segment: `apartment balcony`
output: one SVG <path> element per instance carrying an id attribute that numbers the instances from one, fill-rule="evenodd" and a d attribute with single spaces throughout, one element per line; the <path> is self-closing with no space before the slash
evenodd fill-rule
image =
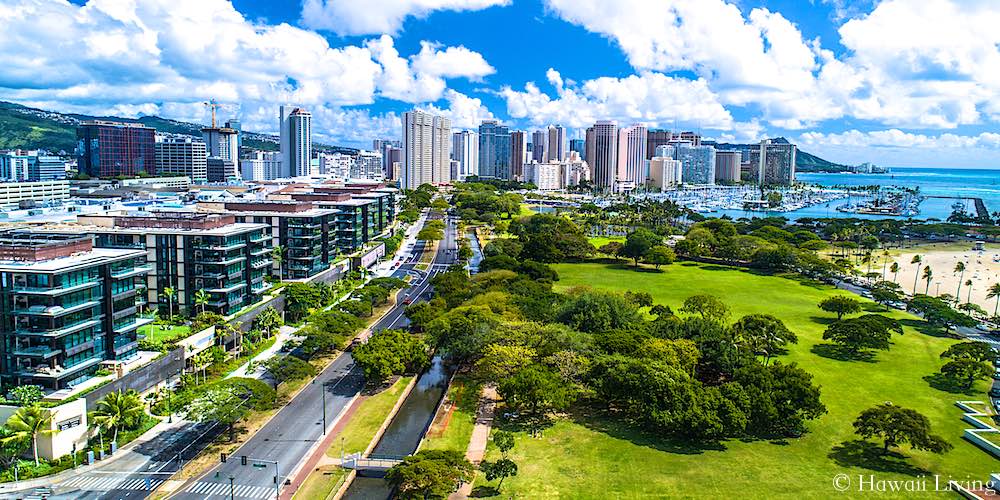
<path id="1" fill-rule="evenodd" d="M 74 355 L 92 348 L 96 345 L 96 340 L 89 340 L 71 347 L 66 347 L 65 349 L 66 357 Z"/>
<path id="2" fill-rule="evenodd" d="M 265 281 L 260 282 L 262 283 L 252 284 L 251 289 L 252 293 L 256 294 L 260 294 L 273 287 L 273 285 Z"/>
<path id="3" fill-rule="evenodd" d="M 252 236 L 250 239 L 251 242 L 256 243 L 261 243 L 266 242 L 272 239 L 271 235 L 265 234 L 261 234 L 263 235 L 256 236 Z"/>
<path id="4" fill-rule="evenodd" d="M 273 251 L 272 248 L 268 247 L 262 247 L 260 248 L 251 250 L 251 255 L 254 256 L 259 256 L 267 254 L 269 254 Z"/>
<path id="5" fill-rule="evenodd" d="M 52 380 L 58 380 L 99 364 L 103 360 L 103 356 L 97 355 L 68 368 L 57 365 L 54 368 L 47 365 L 40 366 L 20 367 L 15 368 L 15 375 L 23 377 L 28 377 Z"/>
<path id="6" fill-rule="evenodd" d="M 114 334 L 121 334 L 129 332 L 134 330 L 143 325 L 152 323 L 154 320 L 151 318 L 143 318 L 136 316 L 130 323 L 123 325 L 118 326 L 114 328 Z"/>
<path id="7" fill-rule="evenodd" d="M 321 222 L 317 221 L 313 222 L 288 222 L 287 227 L 290 228 L 313 229 L 316 228 L 321 227 Z"/>
<path id="8" fill-rule="evenodd" d="M 16 294 L 30 295 L 57 296 L 77 291 L 88 289 L 100 284 L 102 280 L 98 278 L 91 281 L 66 286 L 52 287 L 31 287 L 24 285 L 13 284 L 12 291 Z"/>
<path id="9" fill-rule="evenodd" d="M 58 355 L 63 351 L 49 346 L 34 346 L 30 347 L 26 346 L 15 346 L 9 353 L 15 357 L 26 358 L 31 358 L 48 359 Z"/>
<path id="10" fill-rule="evenodd" d="M 192 248 L 196 250 L 223 251 L 231 251 L 246 246 L 246 242 L 242 241 L 226 244 L 202 243 L 192 245 Z"/>
<path id="11" fill-rule="evenodd" d="M 112 300 L 117 300 L 125 298 L 132 295 L 136 295 L 138 292 L 138 288 L 133 288 L 121 291 L 112 294 Z"/>
<path id="12" fill-rule="evenodd" d="M 58 329 L 49 330 L 33 329 L 20 329 L 14 331 L 15 335 L 23 337 L 40 337 L 57 338 L 77 332 L 100 324 L 103 315 L 83 320 L 76 323 L 64 326 Z"/>
<path id="13" fill-rule="evenodd" d="M 153 267 L 150 265 L 145 265 L 119 271 L 111 274 L 112 278 L 121 279 L 143 275 L 147 274 L 153 271 Z"/>
<path id="14" fill-rule="evenodd" d="M 228 273 L 226 276 L 227 279 L 236 279 L 242 277 L 243 273 L 244 273 L 244 269 L 240 269 Z"/>
<path id="15" fill-rule="evenodd" d="M 246 286 L 246 282 L 242 282 L 223 287 L 206 289 L 207 292 L 212 293 L 227 293 L 238 290 Z"/>
<path id="16" fill-rule="evenodd" d="M 118 346 L 114 347 L 114 352 L 116 356 L 125 353 L 138 347 L 138 341 L 134 341 Z"/>
<path id="17" fill-rule="evenodd" d="M 254 269 L 258 269 L 271 266 L 273 263 L 273 259 L 259 259 L 261 260 L 252 261 L 250 266 Z"/>
<path id="18" fill-rule="evenodd" d="M 138 309 L 137 306 L 133 306 L 125 308 L 119 311 L 115 311 L 112 316 L 113 320 L 117 320 L 123 317 L 136 313 Z"/>
<path id="19" fill-rule="evenodd" d="M 215 257 L 195 257 L 194 264 L 211 265 L 228 265 L 243 261 L 247 258 L 244 256 L 235 256 L 230 258 L 222 258 L 223 260 L 218 260 L 221 258 Z"/>
<path id="20" fill-rule="evenodd" d="M 59 317 L 91 307 L 98 306 L 101 302 L 98 300 L 89 300 L 66 307 L 60 306 L 44 306 L 40 305 L 32 306 L 26 309 L 19 309 L 15 308 L 12 312 L 16 315 L 41 316 L 52 317 Z"/>

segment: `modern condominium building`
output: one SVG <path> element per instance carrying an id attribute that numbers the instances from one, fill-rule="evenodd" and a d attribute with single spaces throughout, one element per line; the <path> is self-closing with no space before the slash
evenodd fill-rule
<path id="1" fill-rule="evenodd" d="M 422 184 L 440 184 L 450 182 L 450 156 L 451 124 L 450 119 L 414 109 L 403 114 L 403 142 L 401 180 L 401 187 L 414 190 Z"/>
<path id="2" fill-rule="evenodd" d="M 511 132 L 511 174 L 513 179 L 518 180 L 523 180 L 525 175 L 524 168 L 528 158 L 527 147 L 527 131 L 516 130 Z"/>
<path id="3" fill-rule="evenodd" d="M 234 215 L 185 212 L 110 212 L 105 214 L 79 215 L 76 223 L 38 229 L 58 233 L 92 234 L 96 236 L 95 247 L 145 250 L 151 270 L 147 276 L 147 303 L 165 313 L 172 307 L 174 311 L 194 314 L 201 311 L 202 305 L 195 302 L 195 293 L 204 289 L 209 298 L 204 309 L 227 315 L 257 301 L 270 286 L 264 279 L 272 266 L 269 228 L 266 224 L 237 223 Z"/>
<path id="4" fill-rule="evenodd" d="M 479 161 L 480 177 L 507 180 L 511 179 L 511 157 L 512 153 L 511 140 L 511 133 L 508 127 L 495 120 L 486 120 L 479 126 Z"/>
<path id="5" fill-rule="evenodd" d="M 280 149 L 282 157 L 282 177 L 289 177 L 308 176 L 312 174 L 311 167 L 312 148 L 311 139 L 311 113 L 299 107 L 287 105 L 281 105 L 279 111 Z"/>
<path id="6" fill-rule="evenodd" d="M 685 141 L 677 141 L 673 143 L 674 159 L 682 161 L 682 182 L 686 184 L 715 185 L 715 156 L 716 152 L 713 146 L 697 146 Z"/>
<path id="7" fill-rule="evenodd" d="M 586 130 L 586 160 L 589 164 L 592 172 L 591 178 L 596 188 L 604 190 L 612 190 L 617 180 L 618 140 L 618 129 L 615 121 L 599 120 L 596 124 Z"/>
<path id="8" fill-rule="evenodd" d="M 273 270 L 284 279 L 304 279 L 309 278 L 329 268 L 330 264 L 337 253 L 335 242 L 335 232 L 331 232 L 335 210 L 314 208 L 313 204 L 308 202 L 261 200 L 263 201 L 213 202 L 200 202 L 197 209 L 202 212 L 223 213 L 234 215 L 238 223 L 267 224 L 271 247 L 280 247 L 282 252 L 282 261 L 273 263 Z"/>
<path id="9" fill-rule="evenodd" d="M 566 157 L 566 138 L 565 129 L 560 125 L 548 126 L 547 135 L 547 142 L 546 159 L 550 162 L 560 162 Z"/>
<path id="10" fill-rule="evenodd" d="M 716 151 L 716 158 L 715 179 L 717 184 L 731 184 L 740 182 L 741 170 L 741 151 Z"/>
<path id="11" fill-rule="evenodd" d="M 677 188 L 682 179 L 682 162 L 666 156 L 655 156 L 650 160 L 649 187 L 656 191 L 663 191 Z"/>
<path id="12" fill-rule="evenodd" d="M 620 192 L 634 189 L 644 185 L 647 177 L 646 159 L 647 131 L 645 125 L 638 124 L 622 128 L 618 130 L 617 163 L 617 177 L 615 185 L 615 190 Z"/>
<path id="13" fill-rule="evenodd" d="M 467 176 L 479 176 L 479 140 L 478 133 L 474 131 L 464 130 L 452 134 L 452 151 L 451 155 L 453 159 L 459 162 L 458 174 L 456 180 L 464 181 Z"/>
<path id="14" fill-rule="evenodd" d="M 780 143 L 769 140 L 764 140 L 759 144 L 751 147 L 750 151 L 751 179 L 747 179 L 762 185 L 792 185 L 795 181 L 795 167 L 797 152 L 796 145 L 785 142 Z"/>
<path id="15" fill-rule="evenodd" d="M 77 142 L 78 168 L 80 173 L 95 177 L 133 176 L 141 172 L 155 173 L 155 129 L 136 123 L 122 123 L 96 120 L 82 122 L 77 129 Z"/>
<path id="16" fill-rule="evenodd" d="M 6 387 L 32 383 L 53 390 L 71 387 L 91 377 L 104 361 L 129 359 L 137 353 L 137 328 L 150 321 L 138 316 L 142 289 L 137 286 L 148 271 L 144 264 L 147 253 L 137 249 L 117 249 L 93 248 L 93 236 L 34 233 L 30 230 L 17 230 L 0 233 L 0 335 L 0 377 Z"/>

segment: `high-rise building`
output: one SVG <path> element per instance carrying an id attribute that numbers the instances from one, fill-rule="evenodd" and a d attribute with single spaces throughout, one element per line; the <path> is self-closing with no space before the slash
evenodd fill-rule
<path id="1" fill-rule="evenodd" d="M 716 157 L 715 180 L 717 184 L 731 184 L 740 182 L 741 152 L 737 151 L 716 151 Z"/>
<path id="2" fill-rule="evenodd" d="M 548 135 L 547 131 L 541 130 L 537 130 L 532 133 L 532 155 L 531 159 L 536 162 L 545 162 L 547 158 L 546 152 L 548 148 L 547 141 L 548 143 Z"/>
<path id="3" fill-rule="evenodd" d="M 495 120 L 486 120 L 479 127 L 479 159 L 480 177 L 507 180 L 512 179 L 511 166 L 511 159 L 512 151 L 510 131 L 508 127 L 500 124 Z"/>
<path id="4" fill-rule="evenodd" d="M 528 156 L 527 147 L 527 132 L 521 130 L 511 131 L 511 175 L 514 180 L 523 180 L 525 175 L 524 168 Z"/>
<path id="5" fill-rule="evenodd" d="M 652 129 L 647 131 L 647 150 L 646 148 L 647 159 L 651 159 L 655 155 L 656 148 L 663 145 L 667 145 L 673 137 L 671 131 L 659 129 Z"/>
<path id="6" fill-rule="evenodd" d="M 354 168 L 355 158 L 350 155 L 342 153 L 321 153 L 319 156 L 319 169 L 321 174 L 326 175 L 330 175 L 338 179 L 346 179 L 350 178 L 352 168 Z"/>
<path id="7" fill-rule="evenodd" d="M 747 179 L 762 185 L 792 185 L 795 181 L 795 165 L 797 153 L 797 145 L 786 143 L 779 143 L 765 139 L 750 149 L 750 160 L 752 179 Z"/>
<path id="8" fill-rule="evenodd" d="M 191 137 L 158 137 L 155 146 L 155 159 L 156 171 L 161 174 L 171 174 L 189 177 L 195 183 L 208 181 L 206 144 Z"/>
<path id="9" fill-rule="evenodd" d="M 463 181 L 469 176 L 479 176 L 479 139 L 477 131 L 463 130 L 452 134 L 452 150 L 451 157 L 459 163 L 457 173 L 456 180 Z"/>
<path id="10" fill-rule="evenodd" d="M 600 120 L 586 131 L 586 157 L 592 172 L 591 178 L 594 184 L 598 189 L 611 190 L 615 187 L 618 155 L 617 149 L 618 143 L 618 135 L 617 126 L 615 121 Z"/>
<path id="11" fill-rule="evenodd" d="M 236 131 L 236 145 L 237 147 L 235 157 L 237 161 L 241 157 L 242 145 L 243 147 L 242 138 L 241 121 L 236 118 L 231 118 L 225 122 L 224 127 L 231 129 Z"/>
<path id="12" fill-rule="evenodd" d="M 686 141 L 676 141 L 674 148 L 674 159 L 682 161 L 682 182 L 686 184 L 715 185 L 715 149 L 711 146 L 696 146 Z"/>
<path id="13" fill-rule="evenodd" d="M 373 139 L 373 151 L 378 152 L 382 154 L 382 167 L 386 179 L 392 179 L 392 158 L 391 149 L 394 148 L 398 150 L 402 147 L 401 141 L 388 139 Z"/>
<path id="14" fill-rule="evenodd" d="M 0 180 L 12 182 L 23 182 L 29 180 L 31 159 L 25 151 L 11 151 L 4 154 L 0 154 Z"/>
<path id="15" fill-rule="evenodd" d="M 403 127 L 403 158 L 401 174 L 401 187 L 408 189 L 415 189 L 423 183 L 438 184 L 450 182 L 450 162 L 449 155 L 451 135 L 450 119 L 417 110 L 404 112 Z"/>
<path id="16" fill-rule="evenodd" d="M 382 154 L 374 151 L 368 151 L 360 150 L 350 170 L 350 179 L 384 180 Z"/>
<path id="17" fill-rule="evenodd" d="M 646 163 L 647 130 L 644 125 L 638 124 L 622 128 L 618 130 L 617 163 L 617 177 L 615 185 L 615 191 L 628 191 L 644 185 L 647 177 Z"/>
<path id="18" fill-rule="evenodd" d="M 585 139 L 570 139 L 569 142 L 569 151 L 573 151 L 577 152 L 582 160 L 586 161 L 586 155 Z"/>
<path id="19" fill-rule="evenodd" d="M 552 161 L 560 162 L 566 157 L 566 138 L 565 129 L 560 125 L 548 126 L 546 159 L 551 162 Z"/>
<path id="20" fill-rule="evenodd" d="M 146 253 L 139 249 L 116 249 L 94 248 L 92 235 L 65 235 L 37 233 L 31 230 L 15 230 L 0 234 L 0 327 L 4 351 L 0 372 L 4 385 L 10 387 L 31 384 L 54 390 L 72 387 L 92 377 L 105 360 L 128 360 L 138 353 L 137 328 L 153 320 L 139 317 L 139 309 L 144 302 L 139 284 L 145 285 Z"/>
<path id="21" fill-rule="evenodd" d="M 77 129 L 77 146 L 78 168 L 80 173 L 93 177 L 133 176 L 143 172 L 155 175 L 155 129 L 136 123 L 123 123 L 96 120 L 82 122 Z"/>
<path id="22" fill-rule="evenodd" d="M 685 141 L 690 143 L 694 146 L 701 146 L 701 135 L 694 132 L 689 131 L 685 131 L 678 134 L 673 134 L 672 140 L 676 140 Z"/>
<path id="23" fill-rule="evenodd" d="M 254 181 L 273 180 L 281 177 L 281 156 L 279 152 L 252 151 L 248 158 L 240 159 L 241 175 L 244 180 Z"/>
<path id="24" fill-rule="evenodd" d="M 308 176 L 312 174 L 311 169 L 312 146 L 311 141 L 311 113 L 301 108 L 283 104 L 279 110 L 280 150 L 282 154 L 283 166 L 283 177 Z"/>
<path id="25" fill-rule="evenodd" d="M 648 186 L 655 191 L 663 191 L 676 188 L 681 183 L 682 177 L 682 162 L 667 156 L 653 156 L 649 161 L 650 172 Z"/>
<path id="26" fill-rule="evenodd" d="M 208 157 L 214 157 L 229 160 L 235 163 L 239 161 L 239 132 L 235 129 L 224 127 L 206 127 L 201 130 Z"/>
<path id="27" fill-rule="evenodd" d="M 383 163 L 385 166 L 385 178 L 388 180 L 399 180 L 400 172 L 402 161 L 402 151 L 401 147 L 387 146 L 384 148 L 386 152 L 383 157 Z"/>
<path id="28" fill-rule="evenodd" d="M 66 178 L 66 161 L 57 156 L 50 156 L 39 150 L 14 150 L 10 151 L 0 151 L 0 182 L 6 181 L 15 182 L 31 182 L 60 180 Z"/>
<path id="29" fill-rule="evenodd" d="M 59 157 L 40 154 L 30 157 L 34 160 L 29 163 L 29 181 L 45 181 L 66 179 L 66 161 Z"/>

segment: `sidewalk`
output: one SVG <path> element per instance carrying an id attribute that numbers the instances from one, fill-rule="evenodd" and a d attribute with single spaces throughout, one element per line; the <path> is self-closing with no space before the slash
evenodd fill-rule
<path id="1" fill-rule="evenodd" d="M 279 328 L 276 340 L 272 346 L 257 355 L 226 376 L 225 379 L 236 377 L 245 377 L 259 379 L 266 373 L 262 366 L 262 362 L 272 357 L 279 352 L 286 342 L 294 338 L 296 332 L 302 327 L 291 327 L 284 325 Z M 247 374 L 250 363 L 256 363 L 257 365 L 252 373 Z"/>
<path id="2" fill-rule="evenodd" d="M 469 461 L 477 465 L 483 460 L 489 439 L 493 421 L 498 395 L 494 386 L 490 385 L 483 388 L 476 420 L 467 450 L 466 457 Z M 450 500 L 467 499 L 472 493 L 473 483 L 463 483 L 458 491 L 449 496 Z"/>
<path id="3" fill-rule="evenodd" d="M 0 493 L 6 493 L 46 486 L 53 486 L 59 483 L 73 478 L 79 475 L 98 470 L 122 458 L 133 455 L 132 449 L 157 437 L 163 432 L 169 431 L 192 423 L 175 416 L 172 423 L 168 423 L 168 419 L 164 417 L 161 421 L 136 439 L 120 448 L 117 453 L 102 460 L 96 460 L 93 465 L 80 465 L 73 469 L 69 469 L 56 474 L 17 482 L 0 483 Z"/>

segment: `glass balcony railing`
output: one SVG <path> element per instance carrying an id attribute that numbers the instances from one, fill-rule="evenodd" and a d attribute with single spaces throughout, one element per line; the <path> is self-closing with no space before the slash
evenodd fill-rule
<path id="1" fill-rule="evenodd" d="M 97 285 L 103 281 L 99 278 L 94 279 L 86 282 L 76 283 L 54 287 L 32 287 L 25 285 L 18 285 L 16 282 L 12 287 L 12 291 L 16 293 L 23 294 L 38 295 L 55 296 L 73 292 L 87 289 Z"/>
<path id="2" fill-rule="evenodd" d="M 59 349 L 55 349 L 49 346 L 16 346 L 9 351 L 14 357 L 23 357 L 47 359 L 57 355 L 63 352 Z"/>
<path id="3" fill-rule="evenodd" d="M 127 268 L 112 273 L 111 276 L 117 279 L 121 279 L 131 277 L 147 274 L 153 271 L 153 266 L 148 264 L 144 265 L 131 268 Z"/>
<path id="4" fill-rule="evenodd" d="M 96 306 L 100 304 L 100 300 L 89 300 L 64 306 L 56 305 L 51 306 L 39 305 L 31 306 L 27 308 L 15 308 L 12 312 L 16 315 L 28 315 L 39 316 L 60 317 L 64 315 L 86 309 L 86 308 Z"/>

